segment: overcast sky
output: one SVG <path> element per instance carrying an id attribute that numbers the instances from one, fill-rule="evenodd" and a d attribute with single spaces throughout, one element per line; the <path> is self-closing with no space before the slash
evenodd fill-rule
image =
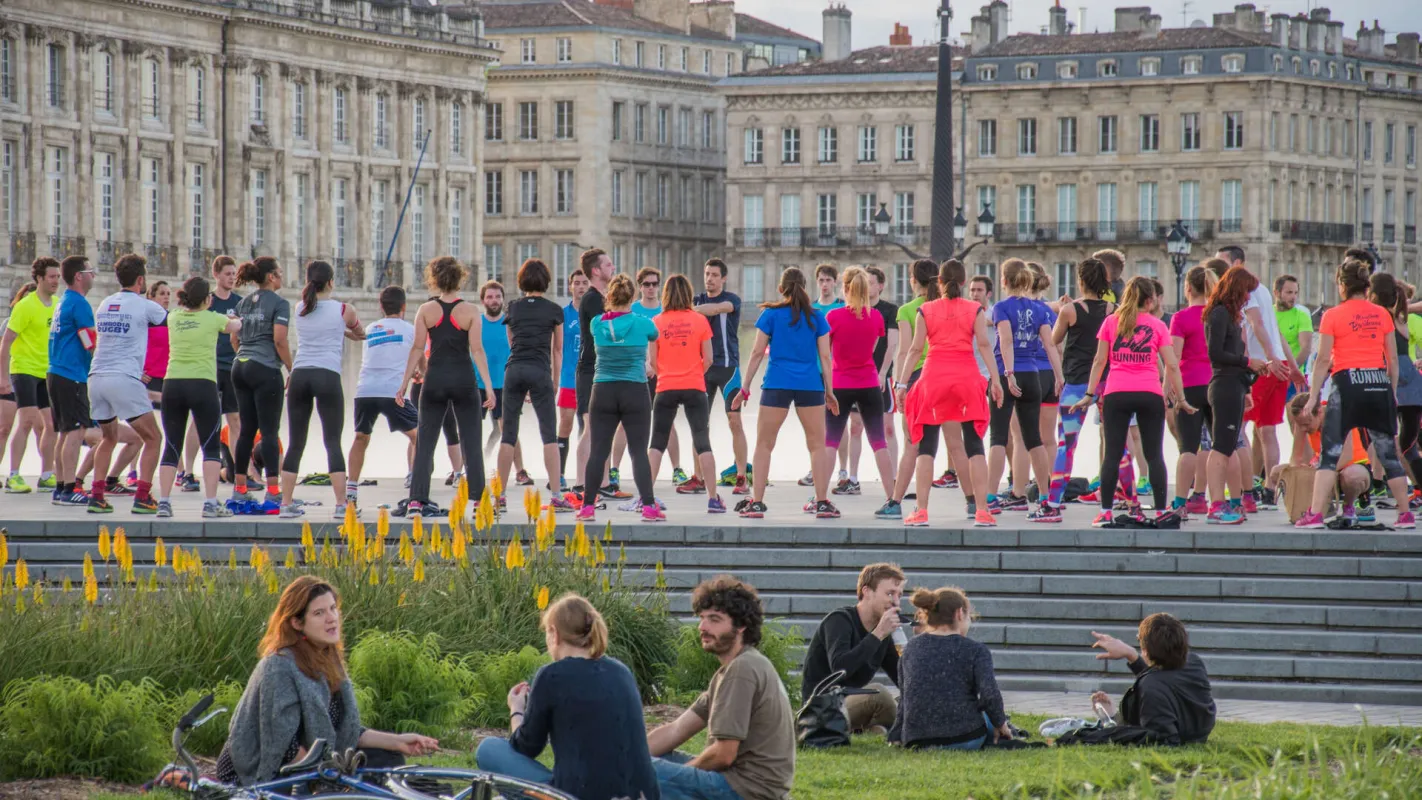
<path id="1" fill-rule="evenodd" d="M 854 49 L 887 44 L 895 22 L 907 25 L 916 45 L 936 40 L 936 0 L 843 0 L 853 13 L 852 42 Z M 1379 20 L 1390 44 L 1397 32 L 1422 31 L 1422 17 L 1417 12 L 1416 0 L 1350 0 L 1331 3 L 1314 0 L 1290 0 L 1272 3 L 1255 1 L 1256 7 L 1269 13 L 1304 13 L 1315 7 L 1331 7 L 1334 19 L 1344 20 L 1344 35 L 1352 39 L 1361 20 Z M 823 38 L 821 13 L 828 0 L 736 0 L 736 9 L 768 20 L 819 40 Z M 1080 7 L 1086 7 L 1086 31 L 1110 32 L 1114 24 L 1114 7 L 1147 4 L 1162 16 L 1165 27 L 1182 27 L 1182 0 L 1152 3 L 1145 0 L 1062 0 L 1072 22 L 1077 21 Z M 1047 23 L 1051 0 L 1009 0 L 1012 11 L 1010 30 L 1014 33 L 1038 33 Z M 1233 10 L 1234 0 L 1188 0 L 1188 21 L 1199 19 L 1209 23 L 1214 13 Z M 969 27 L 969 20 L 986 1 L 955 1 L 952 31 L 956 38 Z"/>

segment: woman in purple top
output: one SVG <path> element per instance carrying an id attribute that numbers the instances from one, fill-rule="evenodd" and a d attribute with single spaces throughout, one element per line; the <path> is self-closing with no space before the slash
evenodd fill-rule
<path id="1" fill-rule="evenodd" d="M 830 310 L 826 316 L 830 331 L 833 390 L 840 404 L 836 413 L 826 412 L 824 474 L 829 475 L 852 409 L 860 414 L 868 441 L 873 451 L 887 498 L 892 502 L 895 483 L 895 463 L 886 445 L 883 394 L 874 360 L 875 346 L 887 335 L 883 318 L 869 302 L 868 272 L 858 267 L 849 267 L 841 277 L 846 305 Z"/>
<path id="2" fill-rule="evenodd" d="M 1175 351 L 1179 359 L 1185 400 L 1199 412 L 1192 414 L 1183 414 L 1173 410 L 1179 453 L 1176 470 L 1176 492 L 1171 508 L 1182 513 L 1206 513 L 1208 509 L 1203 490 L 1205 485 L 1204 460 L 1197 457 L 1201 444 L 1203 427 L 1212 418 L 1207 392 L 1212 373 L 1203 323 L 1204 306 L 1217 281 L 1214 272 L 1205 266 L 1196 266 L 1186 273 L 1184 284 L 1188 306 L 1175 314 L 1170 322 L 1170 331 Z M 1201 491 L 1191 493 L 1192 484 Z"/>

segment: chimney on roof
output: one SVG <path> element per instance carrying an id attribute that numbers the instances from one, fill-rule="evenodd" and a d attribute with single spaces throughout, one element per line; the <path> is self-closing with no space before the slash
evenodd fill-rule
<path id="1" fill-rule="evenodd" d="M 633 0 L 633 13 L 640 17 L 666 25 L 679 31 L 684 35 L 690 35 L 691 12 L 689 0 Z"/>
<path id="2" fill-rule="evenodd" d="M 708 29 L 724 35 L 730 39 L 734 39 L 736 34 L 735 19 L 735 4 L 729 0 L 708 0 L 690 4 L 690 21 L 692 25 Z"/>
<path id="3" fill-rule="evenodd" d="M 1308 25 L 1308 18 L 1302 14 L 1300 14 L 1295 17 L 1291 18 L 1289 26 L 1289 48 L 1295 50 L 1302 50 L 1306 43 L 1305 31 Z"/>
<path id="4" fill-rule="evenodd" d="M 1422 50 L 1422 37 L 1417 33 L 1399 33 L 1396 39 L 1397 58 L 1416 64 L 1422 56 L 1419 51 Z"/>
<path id="5" fill-rule="evenodd" d="M 1115 32 L 1141 32 L 1146 24 L 1146 18 L 1152 14 L 1149 6 L 1137 6 L 1133 7 L 1119 7 L 1115 9 Z"/>
<path id="6" fill-rule="evenodd" d="M 985 13 L 970 17 L 970 29 L 966 37 L 966 42 L 969 52 L 979 52 L 991 44 L 991 30 L 989 17 Z"/>
<path id="7" fill-rule="evenodd" d="M 995 44 L 1004 40 L 1009 34 L 1008 28 L 1009 22 L 1009 5 L 1003 0 L 995 0 L 988 7 L 991 43 Z"/>
<path id="8" fill-rule="evenodd" d="M 912 40 L 908 27 L 896 22 L 894 25 L 894 30 L 889 39 L 890 46 L 902 47 L 912 45 Z"/>
<path id="9" fill-rule="evenodd" d="M 1276 47 L 1284 48 L 1288 46 L 1288 38 L 1289 18 L 1287 14 L 1279 13 L 1270 14 L 1270 31 L 1272 42 Z"/>
<path id="10" fill-rule="evenodd" d="M 1330 54 L 1335 55 L 1341 55 L 1344 29 L 1344 23 L 1340 20 L 1331 20 L 1325 23 L 1325 51 Z"/>
<path id="11" fill-rule="evenodd" d="M 1324 42 L 1326 26 L 1325 21 L 1319 19 L 1315 16 L 1311 16 L 1307 23 L 1306 34 L 1306 47 L 1309 52 L 1318 53 L 1322 53 L 1324 49 Z"/>
<path id="12" fill-rule="evenodd" d="M 1148 38 L 1159 37 L 1162 24 L 1162 17 L 1158 14 L 1149 14 L 1141 17 L 1141 27 L 1140 34 L 1142 38 Z"/>
<path id="13" fill-rule="evenodd" d="M 822 12 L 823 28 L 822 58 L 825 62 L 845 59 L 852 51 L 851 38 L 851 24 L 852 12 L 842 3 L 836 5 L 832 4 Z"/>
<path id="14" fill-rule="evenodd" d="M 1067 10 L 1059 4 L 1052 7 L 1049 11 L 1049 26 L 1048 31 L 1049 35 L 1058 36 L 1068 34 Z"/>
<path id="15" fill-rule="evenodd" d="M 1247 33 L 1261 33 L 1263 18 L 1263 13 L 1257 12 L 1254 3 L 1243 3 L 1235 6 L 1234 15 L 1234 26 L 1236 30 Z"/>
<path id="16" fill-rule="evenodd" d="M 1381 57 L 1385 56 L 1385 31 L 1381 28 L 1377 19 L 1375 19 L 1373 27 L 1370 33 L 1370 51 L 1374 56 Z"/>

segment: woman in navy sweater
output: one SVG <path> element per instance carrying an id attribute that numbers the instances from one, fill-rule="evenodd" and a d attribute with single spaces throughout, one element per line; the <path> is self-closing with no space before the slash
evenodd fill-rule
<path id="1" fill-rule="evenodd" d="M 486 738 L 478 746 L 475 759 L 480 769 L 546 784 L 584 800 L 611 800 L 617 798 L 660 800 L 659 785 L 651 763 L 640 696 L 632 672 L 619 661 L 605 655 L 608 639 L 607 626 L 599 613 L 585 598 L 568 593 L 549 606 L 542 618 L 548 652 L 554 662 L 538 670 L 531 684 L 521 683 L 510 690 L 511 735 L 508 739 Z M 550 741 L 556 758 L 552 771 L 535 760 Z"/>

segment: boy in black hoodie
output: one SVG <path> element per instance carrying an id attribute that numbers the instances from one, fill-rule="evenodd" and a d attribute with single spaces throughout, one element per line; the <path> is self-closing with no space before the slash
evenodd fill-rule
<path id="1" fill-rule="evenodd" d="M 1094 647 L 1104 651 L 1097 655 L 1097 659 L 1124 659 L 1136 677 L 1134 690 L 1123 697 L 1120 713 L 1116 713 L 1113 702 L 1104 691 L 1092 694 L 1092 704 L 1100 703 L 1123 725 L 1139 726 L 1146 729 L 1146 743 L 1176 745 L 1206 741 L 1215 723 L 1216 707 L 1212 697 L 1209 678 L 1202 660 L 1189 650 L 1188 634 L 1182 622 L 1169 614 L 1157 613 L 1144 618 L 1138 629 L 1140 653 L 1114 637 L 1093 631 Z"/>

